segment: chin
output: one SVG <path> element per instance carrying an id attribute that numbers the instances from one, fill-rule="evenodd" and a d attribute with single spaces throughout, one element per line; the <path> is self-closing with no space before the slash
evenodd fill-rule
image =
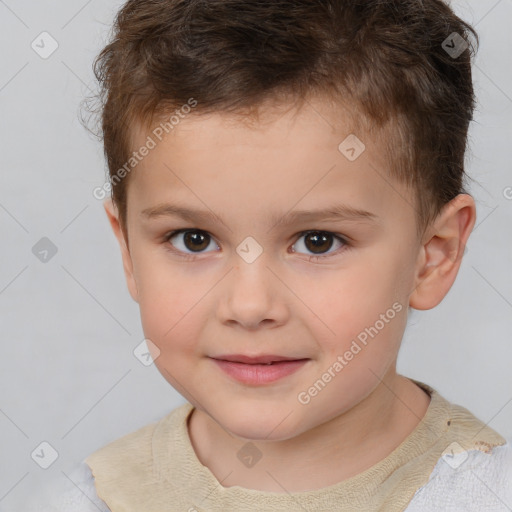
<path id="1" fill-rule="evenodd" d="M 278 407 L 271 410 L 263 411 L 257 407 L 253 407 L 247 410 L 234 408 L 224 412 L 218 412 L 213 416 L 216 422 L 225 430 L 236 437 L 246 441 L 283 441 L 294 437 L 300 433 L 297 423 L 298 417 L 291 411 L 285 411 L 283 407 Z"/>
<path id="2" fill-rule="evenodd" d="M 270 426 L 270 424 L 264 424 L 266 425 L 256 426 L 222 425 L 222 427 L 232 435 L 244 441 L 252 441 L 256 442 L 261 441 L 261 442 L 284 441 L 292 438 L 298 435 L 293 431 L 287 429 L 283 431 L 280 430 L 278 434 L 272 431 L 275 426 Z"/>

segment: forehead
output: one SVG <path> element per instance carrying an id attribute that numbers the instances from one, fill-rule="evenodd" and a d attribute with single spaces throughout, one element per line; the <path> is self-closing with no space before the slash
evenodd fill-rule
<path id="1" fill-rule="evenodd" d="M 133 131 L 133 148 L 140 148 L 151 138 L 153 147 L 137 165 L 130 179 L 128 203 L 138 209 L 138 213 L 168 201 L 178 200 L 204 209 L 205 202 L 217 211 L 236 209 L 241 212 L 260 215 L 265 211 L 274 216 L 295 206 L 302 210 L 318 206 L 319 201 L 332 204 L 345 203 L 356 208 L 374 211 L 377 215 L 394 205 L 411 210 L 409 192 L 400 184 L 393 181 L 389 174 L 381 142 L 360 132 L 354 133 L 354 123 L 346 110 L 320 100 L 307 102 L 301 109 L 278 107 L 261 111 L 258 119 L 242 117 L 224 113 L 196 114 L 181 117 L 176 124 L 146 132 L 139 128 Z M 279 211 L 267 212 L 274 205 L 283 205 Z"/>

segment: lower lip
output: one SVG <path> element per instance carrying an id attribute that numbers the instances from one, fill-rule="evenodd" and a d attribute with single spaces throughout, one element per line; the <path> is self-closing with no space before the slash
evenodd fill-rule
<path id="1" fill-rule="evenodd" d="M 215 359 L 215 363 L 219 366 L 221 370 L 238 381 L 246 384 L 259 385 L 276 381 L 292 374 L 299 370 L 308 361 L 307 359 L 276 362 L 270 365 L 254 364 L 248 364 Z"/>

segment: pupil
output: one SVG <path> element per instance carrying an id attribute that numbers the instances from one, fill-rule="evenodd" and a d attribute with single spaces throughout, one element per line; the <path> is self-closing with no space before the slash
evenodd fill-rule
<path id="1" fill-rule="evenodd" d="M 329 250 L 332 246 L 332 239 L 330 239 L 330 243 L 327 243 L 327 247 L 321 247 L 326 244 L 326 240 L 331 236 L 324 233 L 319 233 L 317 232 L 309 234 L 306 238 L 306 245 L 311 252 L 316 252 L 321 253 Z M 313 246 L 309 248 L 308 240 L 313 241 Z"/>
<path id="2" fill-rule="evenodd" d="M 203 233 L 197 232 L 186 232 L 185 235 L 185 244 L 187 248 L 193 251 L 199 251 L 207 247 L 208 245 L 207 237 Z"/>

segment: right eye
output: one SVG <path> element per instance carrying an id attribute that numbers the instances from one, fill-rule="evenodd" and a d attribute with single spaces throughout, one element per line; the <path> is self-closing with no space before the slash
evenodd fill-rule
<path id="1" fill-rule="evenodd" d="M 187 255 L 191 255 L 204 252 L 210 252 L 203 250 L 210 246 L 214 239 L 207 232 L 196 229 L 180 229 L 172 232 L 165 236 L 164 241 L 167 243 L 175 239 L 175 242 L 170 243 L 170 247 L 166 247 L 172 252 L 177 253 L 183 253 Z"/>

